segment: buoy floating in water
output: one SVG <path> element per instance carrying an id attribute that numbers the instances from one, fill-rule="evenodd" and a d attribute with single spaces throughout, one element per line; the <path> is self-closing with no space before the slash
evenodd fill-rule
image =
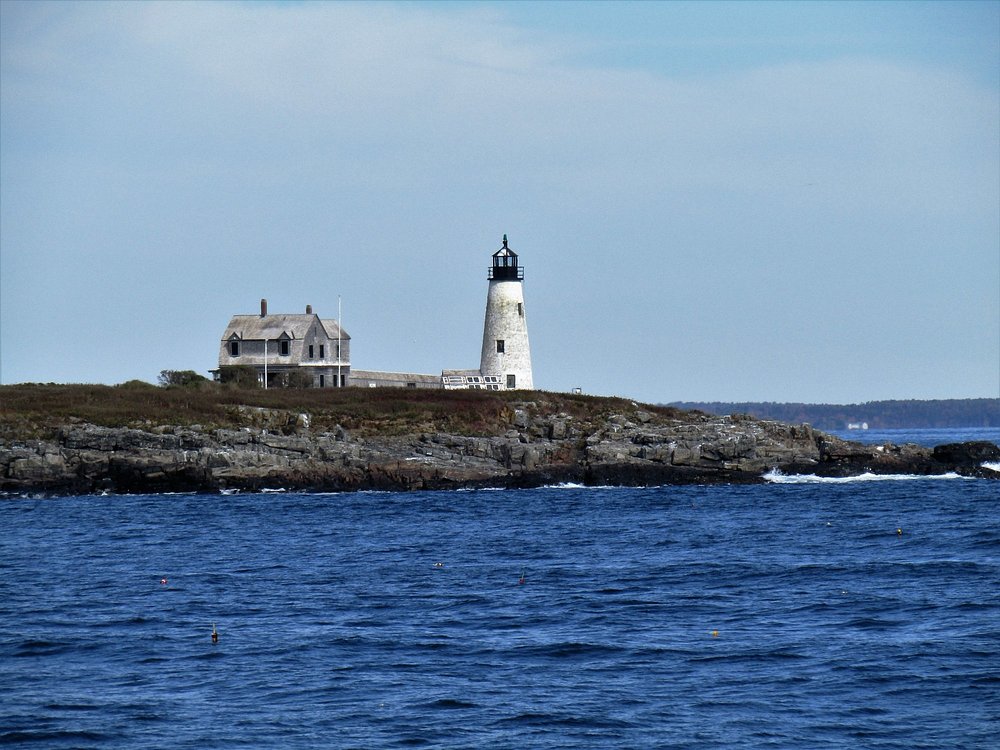
<path id="1" fill-rule="evenodd" d="M 718 630 L 713 630 L 711 631 L 710 631 L 713 638 L 718 637 L 718 633 L 719 634 Z"/>
<path id="2" fill-rule="evenodd" d="M 526 575 L 524 570 L 522 570 L 518 581 L 519 585 L 521 585 L 525 584 L 526 580 Z"/>
<path id="3" fill-rule="evenodd" d="M 212 625 L 212 631 L 211 638 L 213 643 L 218 643 L 218 633 L 214 622 Z"/>
<path id="4" fill-rule="evenodd" d="M 442 562 L 438 562 L 434 563 L 434 565 L 435 568 L 442 568 L 444 567 L 444 563 Z"/>
<path id="5" fill-rule="evenodd" d="M 902 536 L 902 532 L 901 528 L 897 528 L 897 530 L 896 531 L 898 536 Z"/>
<path id="6" fill-rule="evenodd" d="M 168 579 L 164 577 L 160 579 L 160 584 L 163 585 L 167 585 L 168 583 Z"/>

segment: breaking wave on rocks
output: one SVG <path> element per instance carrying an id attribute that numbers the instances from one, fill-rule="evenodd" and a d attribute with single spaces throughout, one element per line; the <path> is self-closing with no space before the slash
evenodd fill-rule
<path id="1" fill-rule="evenodd" d="M 779 484 L 840 484 L 881 481 L 933 480 L 952 479 L 968 479 L 955 472 L 931 475 L 905 474 L 884 474 L 864 473 L 856 476 L 844 477 L 822 477 L 814 474 L 810 475 L 788 475 L 777 469 L 773 469 L 762 476 L 766 481 Z"/>

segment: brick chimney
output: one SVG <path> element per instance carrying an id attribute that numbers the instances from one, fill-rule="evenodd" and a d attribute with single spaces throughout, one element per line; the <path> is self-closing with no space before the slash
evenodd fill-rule
<path id="1" fill-rule="evenodd" d="M 260 310 L 261 308 L 260 317 L 267 317 L 267 300 L 264 298 L 262 298 L 260 304 Z"/>
<path id="2" fill-rule="evenodd" d="M 306 307 L 306 314 L 310 316 L 313 312 L 311 304 L 307 304 Z"/>

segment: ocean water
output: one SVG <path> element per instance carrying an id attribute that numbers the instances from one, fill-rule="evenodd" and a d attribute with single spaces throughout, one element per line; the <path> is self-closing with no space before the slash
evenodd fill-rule
<path id="1" fill-rule="evenodd" d="M 1000 481 L 900 478 L 880 481 L 775 483 L 754 486 L 583 488 L 425 493 L 264 494 L 12 498 L 0 499 L 0 744 L 31 748 L 639 748 L 997 748 L 1000 735 Z"/>
<path id="2" fill-rule="evenodd" d="M 981 427 L 956 429 L 952 428 L 873 429 L 863 430 L 834 430 L 829 432 L 844 439 L 869 444 L 882 444 L 889 442 L 899 445 L 906 443 L 913 443 L 924 446 L 931 447 L 943 444 L 966 441 L 987 441 L 1000 444 L 1000 427 Z"/>

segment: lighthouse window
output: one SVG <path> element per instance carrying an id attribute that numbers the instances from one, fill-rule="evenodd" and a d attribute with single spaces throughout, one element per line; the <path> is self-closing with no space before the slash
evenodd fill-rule
<path id="1" fill-rule="evenodd" d="M 506 385 L 507 389 L 515 389 L 516 377 L 514 374 L 508 374 L 506 377 L 507 382 Z"/>
<path id="2" fill-rule="evenodd" d="M 517 307 L 518 315 L 522 317 L 523 317 L 524 313 L 523 312 L 523 303 L 518 302 L 520 303 L 517 303 Z"/>
<path id="3" fill-rule="evenodd" d="M 504 353 L 505 349 L 505 340 L 496 340 L 496 349 L 497 353 Z"/>

